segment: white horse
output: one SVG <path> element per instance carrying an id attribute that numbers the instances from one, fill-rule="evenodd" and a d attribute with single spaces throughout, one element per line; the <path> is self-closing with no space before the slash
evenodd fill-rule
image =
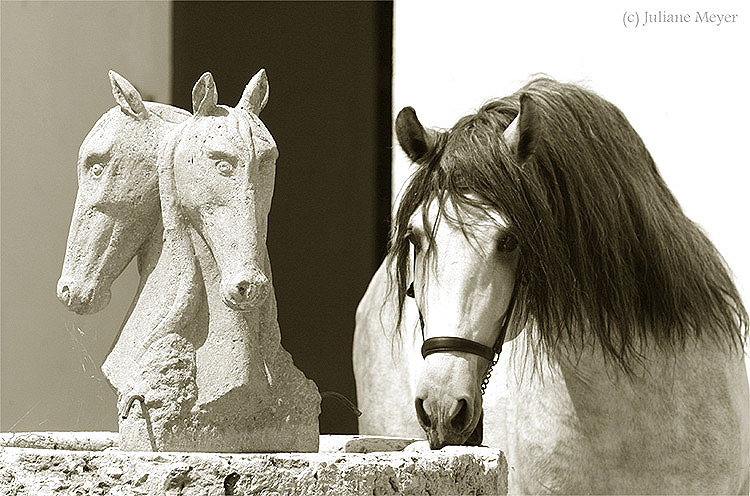
<path id="1" fill-rule="evenodd" d="M 406 188 L 396 216 L 390 255 L 375 275 L 358 309 L 353 355 L 362 434 L 419 435 L 423 429 L 432 448 L 477 441 L 503 449 L 509 459 L 509 491 L 516 493 L 600 494 L 609 493 L 747 494 L 750 487 L 750 420 L 747 373 L 742 357 L 749 319 L 722 259 L 700 229 L 687 219 L 660 176 L 647 149 L 620 111 L 601 97 L 575 86 L 540 78 L 509 97 L 490 102 L 445 133 L 423 128 L 410 107 L 401 111 L 395 125 L 401 147 L 418 166 Z M 505 348 L 482 397 L 489 362 L 505 341 Z"/>

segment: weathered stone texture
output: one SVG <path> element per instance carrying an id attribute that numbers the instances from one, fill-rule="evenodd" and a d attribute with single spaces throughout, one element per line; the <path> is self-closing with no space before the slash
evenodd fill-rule
<path id="1" fill-rule="evenodd" d="M 34 448 L 45 449 L 101 451 L 111 447 L 117 447 L 119 436 L 117 432 L 95 431 L 93 432 L 18 432 L 0 433 L 0 447 Z"/>
<path id="2" fill-rule="evenodd" d="M 316 385 L 294 366 L 291 356 L 282 347 L 266 239 L 278 150 L 272 136 L 258 116 L 268 100 L 268 81 L 262 69 L 251 80 L 235 108 L 217 104 L 218 94 L 211 73 L 204 74 L 193 88 L 193 114 L 156 103 L 144 102 L 135 87 L 120 75 L 110 71 L 110 81 L 117 106 L 102 116 L 81 145 L 78 163 L 79 187 L 57 296 L 71 310 L 81 313 L 95 313 L 109 302 L 111 284 L 136 255 L 141 279 L 136 298 L 102 370 L 118 393 L 120 449 L 138 451 L 259 452 L 318 451 L 320 398 Z"/>
<path id="3" fill-rule="evenodd" d="M 366 453 L 379 452 L 385 452 L 400 451 L 412 445 L 418 444 L 420 439 L 383 436 L 336 435 L 324 435 L 320 437 L 320 443 L 319 452 L 326 452 Z"/>
<path id="4" fill-rule="evenodd" d="M 503 453 L 496 449 L 469 447 L 447 447 L 439 451 L 355 453 L 203 454 L 125 452 L 111 449 L 101 452 L 5 448 L 0 451 L 0 488 L 4 495 L 155 495 L 359 495 L 364 494 L 387 495 L 405 494 L 424 495 L 494 495 L 507 493 L 507 466 Z"/>

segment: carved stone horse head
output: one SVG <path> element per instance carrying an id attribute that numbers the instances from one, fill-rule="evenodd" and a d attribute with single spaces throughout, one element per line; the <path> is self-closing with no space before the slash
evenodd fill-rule
<path id="1" fill-rule="evenodd" d="M 248 84 L 237 106 L 233 108 L 217 104 L 218 95 L 212 75 L 206 72 L 194 86 L 192 96 L 194 116 L 173 131 L 164 144 L 159 169 L 162 206 L 166 238 L 190 225 L 202 237 L 215 258 L 221 277 L 220 290 L 223 301 L 233 310 L 246 311 L 256 308 L 263 303 L 271 290 L 271 277 L 266 248 L 267 221 L 273 190 L 277 147 L 269 132 L 258 116 L 268 100 L 268 86 L 265 70 L 260 70 Z"/>
<path id="2" fill-rule="evenodd" d="M 94 313 L 106 306 L 110 298 L 110 286 L 149 238 L 159 222 L 160 210 L 156 169 L 160 142 L 175 125 L 188 117 L 190 113 L 167 105 L 143 101 L 139 93 L 130 82 L 115 72 L 110 70 L 109 75 L 113 95 L 118 105 L 108 111 L 98 120 L 81 145 L 78 158 L 78 191 L 67 244 L 64 264 L 57 288 L 57 296 L 69 309 L 78 313 Z"/>

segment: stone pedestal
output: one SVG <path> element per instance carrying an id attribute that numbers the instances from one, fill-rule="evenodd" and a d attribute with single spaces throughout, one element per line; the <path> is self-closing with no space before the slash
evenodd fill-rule
<path id="1" fill-rule="evenodd" d="M 492 495 L 507 494 L 507 465 L 503 453 L 496 449 L 477 447 L 449 447 L 432 452 L 420 441 L 352 436 L 321 436 L 320 453 L 290 453 L 258 454 L 123 452 L 110 447 L 102 451 L 84 451 L 9 447 L 25 437 L 17 434 L 9 442 L 8 435 L 2 436 L 0 454 L 0 493 L 17 495 L 184 495 L 359 495 L 363 494 L 412 495 Z M 91 445 L 85 436 L 81 436 L 79 446 Z M 24 446 L 28 446 L 31 434 L 27 434 Z M 40 436 L 48 443 L 52 435 Z"/>

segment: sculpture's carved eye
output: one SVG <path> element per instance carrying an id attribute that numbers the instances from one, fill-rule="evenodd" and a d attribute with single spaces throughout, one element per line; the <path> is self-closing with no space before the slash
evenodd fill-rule
<path id="1" fill-rule="evenodd" d="M 234 171 L 237 164 L 225 159 L 221 159 L 216 162 L 216 166 L 219 173 L 225 176 L 231 175 Z"/>
<path id="2" fill-rule="evenodd" d="M 517 248 L 518 244 L 518 240 L 513 234 L 509 233 L 503 233 L 499 238 L 497 244 L 497 248 L 499 252 L 504 253 L 508 253 L 513 251 Z"/>
<path id="3" fill-rule="evenodd" d="M 109 150 L 104 152 L 90 152 L 86 157 L 84 164 L 85 169 L 95 178 L 99 178 L 103 173 L 111 158 Z"/>
<path id="4" fill-rule="evenodd" d="M 104 164 L 98 163 L 94 163 L 90 168 L 91 173 L 94 177 L 98 177 L 101 176 L 104 171 L 105 167 Z"/>
<path id="5" fill-rule="evenodd" d="M 237 155 L 224 151 L 217 150 L 208 152 L 208 158 L 213 161 L 216 168 L 219 173 L 224 176 L 228 176 L 232 175 L 240 162 L 240 161 Z"/>

